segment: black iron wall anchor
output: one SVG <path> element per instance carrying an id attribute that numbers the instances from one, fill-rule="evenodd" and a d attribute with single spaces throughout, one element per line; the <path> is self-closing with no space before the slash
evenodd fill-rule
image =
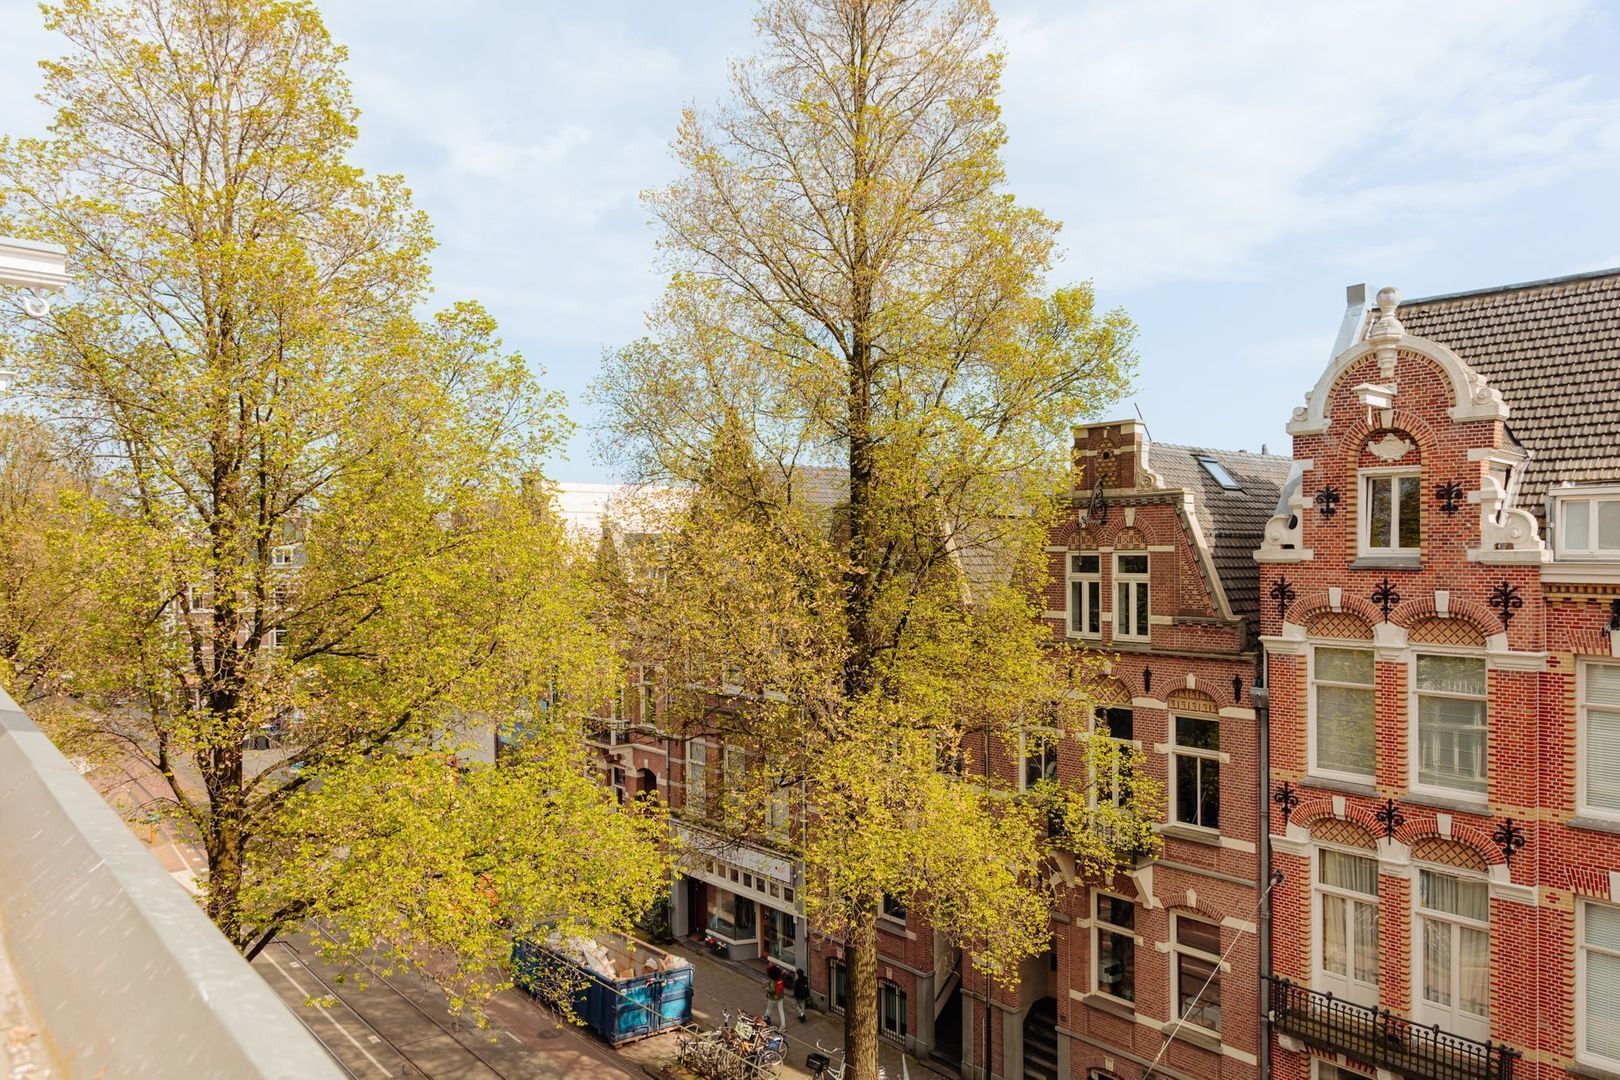
<path id="1" fill-rule="evenodd" d="M 1233 698 L 1234 704 L 1241 704 L 1243 682 L 1242 677 L 1234 675 L 1232 682 Z"/>
<path id="2" fill-rule="evenodd" d="M 1279 618 L 1284 618 L 1289 604 L 1296 599 L 1296 593 L 1294 588 L 1285 577 L 1280 576 L 1267 595 L 1276 602 Z"/>
<path id="3" fill-rule="evenodd" d="M 1463 497 L 1464 493 L 1460 485 L 1455 482 L 1449 482 L 1438 485 L 1435 489 L 1435 497 L 1440 503 L 1439 509 L 1449 515 L 1457 513 L 1461 508 L 1460 501 Z"/>
<path id="4" fill-rule="evenodd" d="M 1152 676 L 1151 668 L 1145 666 L 1143 670 L 1142 681 L 1144 695 L 1151 694 Z"/>
<path id="5" fill-rule="evenodd" d="M 1372 602 L 1380 607 L 1384 621 L 1389 622 L 1391 611 L 1401 603 L 1402 598 L 1396 588 L 1386 576 L 1374 590 L 1371 596 Z"/>
<path id="6" fill-rule="evenodd" d="M 1523 829 L 1511 818 L 1506 818 L 1493 831 L 1490 838 L 1501 849 L 1505 862 L 1511 867 L 1513 856 L 1526 845 L 1526 837 Z"/>
<path id="7" fill-rule="evenodd" d="M 1393 798 L 1386 798 L 1384 805 L 1374 812 L 1374 818 L 1383 827 L 1385 839 L 1393 839 L 1398 831 L 1407 821 L 1399 810 Z"/>
<path id="8" fill-rule="evenodd" d="M 1497 610 L 1504 631 L 1508 629 L 1509 624 L 1515 613 L 1522 607 L 1524 602 L 1519 594 L 1519 587 L 1504 579 L 1499 585 L 1493 588 L 1488 598 L 1489 605 Z"/>
<path id="9" fill-rule="evenodd" d="M 1300 805 L 1301 797 L 1290 781 L 1285 780 L 1273 796 L 1273 801 L 1281 808 L 1285 830 L 1289 822 L 1292 812 Z"/>
<path id="10" fill-rule="evenodd" d="M 1314 505 L 1323 517 L 1329 519 L 1333 518 L 1337 512 L 1341 497 L 1340 493 L 1336 487 L 1329 485 L 1319 490 L 1314 497 Z"/>

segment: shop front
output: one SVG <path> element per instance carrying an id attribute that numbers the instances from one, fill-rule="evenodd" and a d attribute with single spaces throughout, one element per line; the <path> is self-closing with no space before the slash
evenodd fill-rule
<path id="1" fill-rule="evenodd" d="M 687 882 L 674 890 L 675 903 L 674 932 L 708 939 L 713 949 L 733 960 L 772 961 L 783 966 L 804 969 L 809 961 L 804 922 L 797 896 L 797 875 L 791 861 L 764 850 L 725 841 L 702 830 L 678 823 L 677 830 L 687 852 L 680 870 Z"/>

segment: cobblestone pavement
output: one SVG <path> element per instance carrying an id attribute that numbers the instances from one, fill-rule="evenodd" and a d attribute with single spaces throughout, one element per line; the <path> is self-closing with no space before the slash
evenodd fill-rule
<path id="1" fill-rule="evenodd" d="M 725 1009 L 762 1013 L 765 1003 L 763 976 L 680 943 L 664 947 L 689 959 L 694 965 L 694 1020 L 707 1028 L 716 1024 Z M 787 1003 L 789 1052 L 780 1076 L 797 1080 L 810 1076 L 805 1067 L 806 1055 L 815 1051 L 818 1041 L 823 1047 L 840 1048 L 843 1044 L 843 1018 L 811 1008 L 804 1023 L 797 1020 L 791 998 Z M 886 1042 L 880 1048 L 888 1079 L 941 1080 L 946 1076 Z M 673 1059 L 677 1037 L 667 1034 L 624 1045 L 618 1052 L 620 1057 L 653 1067 Z"/>

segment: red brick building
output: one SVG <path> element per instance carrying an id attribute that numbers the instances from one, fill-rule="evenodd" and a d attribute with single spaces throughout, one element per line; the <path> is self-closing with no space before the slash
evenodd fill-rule
<path id="1" fill-rule="evenodd" d="M 1152 443 L 1140 421 L 1091 424 L 1075 429 L 1073 509 L 1049 536 L 1046 614 L 1054 648 L 1105 649 L 1114 659 L 1096 721 L 1098 731 L 1133 743 L 1167 793 L 1162 856 L 1101 887 L 1087 888 L 1058 855 L 1056 870 L 1062 881 L 1052 952 L 1026 963 L 1017 993 L 996 992 L 987 1004 L 985 980 L 969 971 L 962 1023 L 970 1050 L 963 1075 L 1009 1077 L 1139 1078 L 1148 1071 L 1169 1078 L 1254 1077 L 1261 1045 L 1259 928 L 1263 786 L 1260 735 L 1251 693 L 1258 657 L 1259 573 L 1252 556 L 1291 467 L 1288 459 Z M 1051 758 L 996 763 L 1029 780 L 1054 767 L 1060 780 L 1080 777 L 1083 757 L 1078 743 L 1064 743 Z"/>
<path id="2" fill-rule="evenodd" d="M 1388 289 L 1367 314 L 1355 294 L 1334 357 L 1289 424 L 1297 473 L 1258 553 L 1270 710 L 1270 848 L 1284 880 L 1273 892 L 1272 1050 L 1276 1077 L 1620 1077 L 1620 664 L 1614 633 L 1620 614 L 1620 271 L 1403 303 Z"/>

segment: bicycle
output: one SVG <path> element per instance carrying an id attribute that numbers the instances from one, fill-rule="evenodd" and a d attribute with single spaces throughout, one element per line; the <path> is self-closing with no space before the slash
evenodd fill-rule
<path id="1" fill-rule="evenodd" d="M 807 1056 L 806 1066 L 810 1071 L 812 1080 L 843 1080 L 847 1071 L 846 1050 L 842 1047 L 835 1049 L 827 1048 L 816 1042 L 817 1052 Z M 878 1071 L 879 1080 L 886 1080 L 886 1069 L 880 1064 Z M 836 1057 L 837 1061 L 835 1066 L 832 1060 Z"/>

